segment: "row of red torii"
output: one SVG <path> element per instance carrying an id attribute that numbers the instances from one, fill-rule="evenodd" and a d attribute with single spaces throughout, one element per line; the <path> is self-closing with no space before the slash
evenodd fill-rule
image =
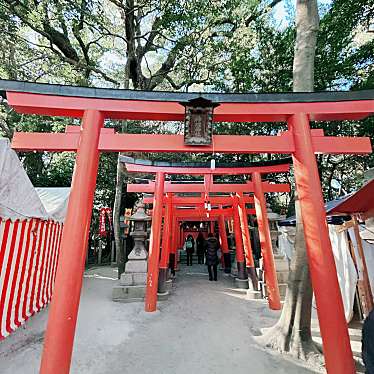
<path id="1" fill-rule="evenodd" d="M 366 154 L 372 152 L 369 138 L 324 137 L 323 130 L 310 130 L 310 121 L 360 120 L 374 114 L 374 91 L 267 94 L 204 94 L 205 98 L 219 104 L 214 113 L 213 122 L 245 122 L 249 123 L 264 122 L 287 123 L 289 130 L 274 136 L 214 135 L 212 146 L 185 146 L 183 135 L 115 134 L 112 129 L 103 128 L 105 119 L 180 121 L 184 119 L 185 109 L 180 103 L 196 98 L 196 94 L 103 89 L 37 84 L 13 81 L 0 81 L 0 89 L 10 105 L 19 113 L 82 118 L 81 129 L 69 127 L 66 133 L 15 133 L 12 144 L 13 149 L 27 151 L 73 151 L 77 154 L 67 215 L 65 221 L 53 299 L 51 304 L 40 369 L 41 374 L 69 373 L 84 267 L 87 244 L 100 152 L 134 152 L 259 153 L 292 154 L 296 186 L 301 208 L 311 278 L 316 301 L 327 373 L 344 374 L 355 374 L 355 369 L 331 245 L 329 238 L 320 181 L 315 157 L 315 153 L 352 154 Z M 150 240 L 150 260 L 159 249 L 162 208 L 161 200 L 164 185 L 163 174 L 157 174 L 155 186 L 155 198 L 153 212 L 153 227 Z"/>
<path id="2" fill-rule="evenodd" d="M 156 174 L 156 182 L 150 182 L 146 184 L 127 184 L 127 192 L 146 193 L 154 193 L 154 198 L 147 197 L 143 199 L 144 203 L 152 204 L 157 209 L 161 202 L 162 208 L 152 217 L 157 220 L 152 223 L 152 228 L 161 227 L 163 218 L 162 242 L 161 259 L 159 253 L 153 252 L 154 248 L 150 247 L 150 254 L 148 264 L 148 277 L 145 302 L 145 311 L 156 311 L 157 291 L 161 293 L 165 292 L 165 283 L 167 279 L 170 253 L 175 255 L 171 257 L 176 260 L 177 245 L 181 245 L 178 235 L 179 227 L 178 222 L 189 220 L 217 220 L 222 244 L 222 251 L 227 263 L 227 257 L 229 250 L 227 243 L 225 219 L 233 219 L 236 245 L 236 255 L 238 271 L 237 281 L 241 287 L 248 287 L 248 280 L 249 275 L 251 289 L 257 290 L 258 283 L 253 258 L 249 227 L 247 218 L 248 214 L 256 214 L 257 218 L 261 246 L 264 263 L 268 294 L 269 308 L 277 310 L 281 309 L 281 304 L 272 247 L 264 193 L 271 192 L 289 192 L 291 187 L 287 184 L 273 184 L 262 180 L 261 174 L 288 172 L 290 167 L 288 163 L 277 165 L 242 167 L 211 168 L 150 166 L 125 162 L 127 172 L 152 174 Z M 190 184 L 165 182 L 165 176 L 174 174 L 187 175 L 204 175 L 204 183 L 196 183 Z M 213 183 L 213 175 L 250 175 L 252 179 L 243 184 Z M 179 193 L 199 193 L 200 197 L 187 197 L 173 196 Z M 161 229 L 156 229 L 152 239 L 160 244 L 160 235 Z M 224 193 L 231 192 L 231 196 L 211 196 L 211 193 Z M 208 211 L 204 205 L 208 202 L 214 208 Z M 256 209 L 246 208 L 248 203 L 254 204 Z M 254 196 L 244 195 L 252 192 Z M 156 186 L 161 186 L 160 191 Z"/>

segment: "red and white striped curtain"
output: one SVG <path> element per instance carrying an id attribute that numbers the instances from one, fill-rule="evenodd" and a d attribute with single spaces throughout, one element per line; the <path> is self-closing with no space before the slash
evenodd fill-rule
<path id="1" fill-rule="evenodd" d="M 56 222 L 37 219 L 10 221 L 12 220 L 0 218 L 0 337 L 0 341 L 7 336 L 31 316 L 48 304 L 51 298 L 57 265 L 63 225 Z"/>

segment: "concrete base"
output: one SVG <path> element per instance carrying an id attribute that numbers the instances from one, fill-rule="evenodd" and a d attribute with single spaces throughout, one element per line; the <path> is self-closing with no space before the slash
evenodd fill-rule
<path id="1" fill-rule="evenodd" d="M 144 302 L 145 297 L 145 293 L 146 287 L 144 286 L 123 286 L 119 285 L 113 287 L 112 294 L 112 300 L 116 302 L 130 303 L 131 302 Z M 168 291 L 163 293 L 157 293 L 158 301 L 163 301 L 168 299 L 170 294 Z"/>
<path id="2" fill-rule="evenodd" d="M 165 282 L 166 284 L 166 290 L 167 292 L 171 292 L 172 290 L 173 283 L 172 279 L 170 279 Z"/>
<path id="3" fill-rule="evenodd" d="M 169 292 L 166 292 L 162 293 L 157 293 L 157 295 L 158 301 L 162 301 L 167 300 L 169 296 Z"/>
<path id="4" fill-rule="evenodd" d="M 113 301 L 122 302 L 133 302 L 144 301 L 145 295 L 146 286 L 124 286 L 118 285 L 113 287 L 112 294 L 112 299 Z"/>
<path id="5" fill-rule="evenodd" d="M 248 290 L 246 294 L 246 298 L 250 300 L 255 300 L 262 299 L 262 295 L 260 291 L 258 291 Z"/>
<path id="6" fill-rule="evenodd" d="M 120 283 L 121 286 L 143 286 L 146 284 L 147 274 L 148 273 L 130 273 L 124 272 L 126 273 L 121 274 Z"/>
<path id="7" fill-rule="evenodd" d="M 248 283 L 248 279 L 243 279 L 235 278 L 235 286 L 240 289 L 248 289 L 249 287 Z"/>
<path id="8" fill-rule="evenodd" d="M 289 271 L 278 271 L 278 270 L 276 271 L 278 283 L 287 283 L 288 281 Z M 257 269 L 257 272 L 258 280 L 264 280 L 265 276 L 264 271 L 261 269 Z"/>
<path id="9" fill-rule="evenodd" d="M 283 301 L 285 298 L 286 293 L 287 289 L 287 284 L 283 283 L 279 283 L 278 285 L 279 287 L 279 291 L 281 300 Z M 262 281 L 260 281 L 259 284 L 261 293 L 264 298 L 268 296 L 267 289 L 267 284 Z"/>

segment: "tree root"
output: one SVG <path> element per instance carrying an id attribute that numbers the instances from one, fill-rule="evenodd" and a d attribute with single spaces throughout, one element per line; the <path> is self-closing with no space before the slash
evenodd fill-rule
<path id="1" fill-rule="evenodd" d="M 322 370 L 324 366 L 324 358 L 321 350 L 311 338 L 303 338 L 300 333 L 294 333 L 285 332 L 283 328 L 277 324 L 271 328 L 265 330 L 263 335 L 256 339 L 260 344 L 266 347 L 279 352 L 279 353 L 286 354 L 294 358 L 304 361 L 309 365 L 318 370 Z"/>

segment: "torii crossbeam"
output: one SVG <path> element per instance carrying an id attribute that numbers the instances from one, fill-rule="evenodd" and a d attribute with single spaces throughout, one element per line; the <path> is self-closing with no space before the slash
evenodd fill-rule
<path id="1" fill-rule="evenodd" d="M 353 120 L 366 118 L 374 113 L 374 90 L 345 92 L 266 94 L 203 94 L 204 98 L 221 104 L 214 112 L 213 121 L 238 122 L 273 122 L 288 122 L 288 131 L 278 136 L 233 136 L 215 135 L 211 146 L 185 146 L 181 135 L 117 135 L 103 129 L 105 119 L 125 119 L 175 121 L 184 119 L 184 108 L 178 103 L 198 97 L 193 93 L 174 93 L 86 88 L 0 80 L 0 90 L 11 106 L 20 113 L 83 118 L 79 133 L 55 134 L 15 134 L 12 147 L 20 150 L 77 151 L 76 164 L 62 240 L 53 299 L 50 308 L 40 374 L 69 373 L 84 266 L 99 156 L 100 151 L 163 152 L 272 153 L 292 154 L 296 186 L 300 202 L 308 260 L 319 320 L 327 371 L 331 374 L 354 374 L 355 369 L 331 245 L 329 237 L 315 153 L 358 154 L 371 153 L 370 138 L 324 137 L 322 131 L 310 130 L 310 121 Z M 264 202 L 257 201 L 258 206 Z"/>

